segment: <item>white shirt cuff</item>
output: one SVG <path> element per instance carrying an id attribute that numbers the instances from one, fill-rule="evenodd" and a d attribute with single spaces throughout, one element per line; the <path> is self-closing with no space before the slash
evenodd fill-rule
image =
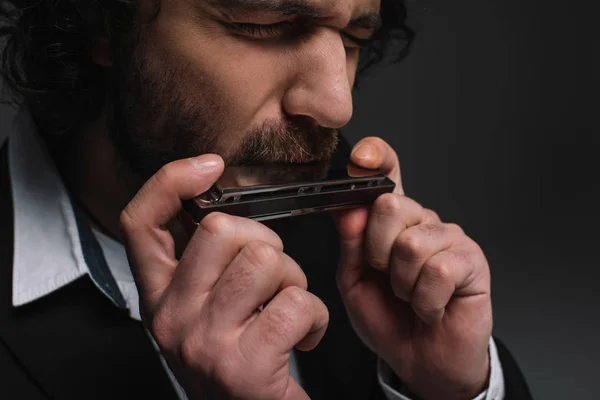
<path id="1" fill-rule="evenodd" d="M 503 400 L 505 396 L 504 378 L 501 364 L 498 355 L 496 346 L 494 340 L 490 336 L 489 345 L 490 367 L 490 376 L 488 388 L 472 400 Z M 378 361 L 378 381 L 388 400 L 413 400 L 402 393 L 402 387 L 392 387 L 394 373 L 390 367 L 380 358 Z"/>

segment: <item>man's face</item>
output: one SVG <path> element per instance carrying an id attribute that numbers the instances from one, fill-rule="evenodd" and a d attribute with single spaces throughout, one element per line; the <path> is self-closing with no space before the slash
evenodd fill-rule
<path id="1" fill-rule="evenodd" d="M 204 153 L 219 153 L 227 164 L 286 163 L 301 163 L 328 159 L 337 145 L 337 129 L 348 123 L 352 114 L 351 92 L 358 63 L 360 39 L 368 39 L 378 24 L 379 0 L 162 0 L 159 16 L 139 28 L 139 34 L 129 52 L 115 58 L 112 97 L 113 110 L 112 131 L 118 149 L 133 169 L 146 178 L 167 162 Z M 138 21 L 146 21 L 154 10 L 154 0 L 141 0 Z"/>

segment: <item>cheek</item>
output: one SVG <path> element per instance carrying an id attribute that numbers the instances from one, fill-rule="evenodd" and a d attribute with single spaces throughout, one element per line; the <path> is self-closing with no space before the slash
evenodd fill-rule
<path id="1" fill-rule="evenodd" d="M 189 92 L 202 92 L 207 86 L 213 88 L 217 98 L 203 99 L 205 101 L 218 101 L 226 114 L 229 128 L 235 131 L 246 130 L 251 126 L 270 118 L 279 118 L 280 99 L 283 93 L 287 73 L 281 50 L 267 49 L 251 42 L 237 39 L 218 31 L 218 28 L 200 28 L 197 22 L 167 21 L 158 25 L 156 36 L 162 38 L 156 44 L 158 52 L 168 54 L 171 59 L 187 64 L 189 73 L 182 77 L 182 86 Z"/>

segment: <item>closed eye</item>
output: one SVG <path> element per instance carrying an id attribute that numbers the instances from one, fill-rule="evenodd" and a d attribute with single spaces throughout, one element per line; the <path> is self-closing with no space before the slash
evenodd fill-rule
<path id="1" fill-rule="evenodd" d="M 342 31 L 341 33 L 342 37 L 343 37 L 350 41 L 356 46 L 361 48 L 362 49 L 369 47 L 371 43 L 371 39 L 361 39 Z M 350 47 L 352 46 L 347 46 Z"/>
<path id="2" fill-rule="evenodd" d="M 296 20 L 288 20 L 270 24 L 242 23 L 227 23 L 231 28 L 241 34 L 251 38 L 260 40 L 277 39 L 289 38 L 302 33 L 302 27 L 308 30 L 306 22 L 303 24 Z M 358 47 L 362 49 L 367 47 L 371 44 L 371 39 L 364 39 L 358 38 L 346 32 L 342 31 L 340 33 L 345 43 L 345 47 L 349 48 Z"/>
<path id="3" fill-rule="evenodd" d="M 296 29 L 296 24 L 292 21 L 282 21 L 277 23 L 269 24 L 239 23 L 228 23 L 232 28 L 240 33 L 253 38 L 260 39 L 271 39 L 287 37 Z"/>

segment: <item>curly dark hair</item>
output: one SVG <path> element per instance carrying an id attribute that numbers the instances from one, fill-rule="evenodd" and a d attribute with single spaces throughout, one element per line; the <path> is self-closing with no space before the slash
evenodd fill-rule
<path id="1" fill-rule="evenodd" d="M 97 65 L 89 57 L 88 50 L 94 39 L 101 35 L 108 38 L 111 48 L 118 49 L 130 43 L 135 31 L 133 24 L 136 8 L 136 0 L 0 0 L 0 44 L 4 43 L 0 61 L 0 75 L 11 95 L 27 104 L 43 131 L 44 136 L 56 138 L 80 128 L 84 124 L 99 118 L 106 103 L 107 79 L 107 69 Z M 406 25 L 406 8 L 401 0 L 382 0 L 381 13 L 383 24 L 361 55 L 360 76 L 380 61 L 395 48 L 395 60 L 400 60 L 408 54 L 409 46 L 414 34 Z M 160 12 L 160 0 L 153 0 L 156 4 L 156 13 Z M 403 42 L 399 47 L 393 43 Z"/>

